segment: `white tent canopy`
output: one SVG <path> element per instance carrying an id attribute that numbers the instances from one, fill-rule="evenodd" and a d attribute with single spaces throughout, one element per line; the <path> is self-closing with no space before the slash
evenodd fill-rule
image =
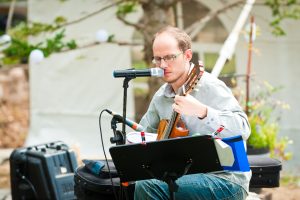
<path id="1" fill-rule="evenodd" d="M 131 64 L 130 47 L 113 44 L 101 44 L 87 48 L 79 49 L 66 52 L 53 54 L 49 57 L 39 63 L 30 65 L 30 130 L 26 145 L 32 145 L 60 140 L 70 145 L 74 144 L 78 145 L 83 156 L 98 156 L 103 157 L 102 147 L 100 139 L 98 119 L 101 110 L 106 109 L 113 110 L 122 114 L 123 96 L 123 79 L 114 79 L 112 75 L 113 70 L 129 68 Z M 66 40 L 75 39 L 80 45 L 95 41 L 96 33 L 99 29 L 104 29 L 115 34 L 115 38 L 121 40 L 130 41 L 133 30 L 124 25 L 115 18 L 111 16 L 114 12 L 108 10 L 101 13 L 79 23 L 66 27 Z M 80 0 L 63 3 L 59 1 L 51 1 L 45 2 L 36 0 L 32 0 L 28 2 L 29 10 L 29 20 L 50 23 L 58 16 L 63 16 L 71 21 L 101 8 L 102 5 L 97 1 L 85 1 L 84 5 Z M 106 152 L 111 145 L 109 139 L 113 134 L 110 124 L 111 116 L 107 114 L 103 114 L 102 121 L 102 129 L 105 142 L 104 141 Z M 131 118 L 134 116 L 133 95 L 131 86 L 128 90 L 127 117 Z M 32 41 L 39 41 L 35 37 Z M 121 124 L 117 127 L 121 130 Z"/>

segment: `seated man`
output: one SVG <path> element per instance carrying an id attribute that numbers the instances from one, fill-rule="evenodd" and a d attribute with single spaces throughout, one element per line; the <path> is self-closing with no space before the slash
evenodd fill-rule
<path id="1" fill-rule="evenodd" d="M 223 124 L 226 128 L 220 133 L 219 137 L 229 137 L 241 134 L 245 142 L 250 134 L 250 128 L 247 117 L 229 89 L 224 83 L 205 71 L 195 89 L 189 94 L 185 96 L 176 95 L 178 90 L 186 81 L 191 67 L 190 62 L 192 57 L 191 40 L 187 34 L 178 28 L 168 26 L 159 31 L 154 37 L 153 44 L 153 63 L 164 70 L 164 75 L 163 79 L 166 83 L 155 94 L 146 113 L 141 120 L 140 124 L 145 127 L 145 131 L 153 133 L 157 133 L 160 120 L 169 118 L 173 110 L 180 114 L 183 122 L 191 135 L 195 133 L 205 134 L 209 134 L 218 129 Z M 217 172 L 219 173 L 192 174 L 183 176 L 176 180 L 179 188 L 174 197 L 181 200 L 204 199 L 245 199 L 249 190 L 249 183 L 251 176 L 251 172 Z M 155 200 L 160 199 L 170 199 L 168 185 L 164 182 L 156 179 L 136 181 L 135 192 L 134 196 L 136 200 L 151 199 Z"/>

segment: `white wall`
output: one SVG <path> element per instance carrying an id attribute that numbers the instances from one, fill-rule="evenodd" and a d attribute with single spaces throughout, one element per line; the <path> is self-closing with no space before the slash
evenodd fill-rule
<path id="1" fill-rule="evenodd" d="M 113 70 L 118 69 L 125 69 L 131 66 L 130 46 L 119 46 L 115 44 L 101 44 L 98 45 L 62 53 L 57 53 L 53 54 L 40 63 L 30 65 L 30 132 L 27 141 L 27 145 L 32 145 L 57 140 L 61 140 L 70 145 L 76 144 L 80 146 L 82 156 L 95 157 L 93 156 L 103 157 L 103 154 L 99 131 L 98 118 L 101 110 L 106 108 L 113 110 L 122 114 L 123 92 L 123 79 L 114 79 L 112 75 Z M 47 23 L 52 23 L 57 16 L 64 16 L 69 22 L 80 18 L 100 9 L 106 5 L 111 1 L 95 0 L 75 0 L 62 2 L 57 0 L 46 1 L 36 0 L 29 0 L 28 4 L 29 16 L 29 20 Z M 105 29 L 111 34 L 115 34 L 115 40 L 130 41 L 133 29 L 129 28 L 115 18 L 115 9 L 109 9 L 83 21 L 66 27 L 66 40 L 74 39 L 78 42 L 79 46 L 90 43 L 95 41 L 96 32 L 100 29 Z M 110 145 L 109 139 L 113 134 L 110 124 L 111 116 L 104 112 L 102 119 L 102 129 L 105 140 L 106 153 Z M 133 92 L 130 86 L 128 90 L 127 117 L 134 118 L 134 109 Z M 50 35 L 43 35 L 32 39 L 32 42 L 36 42 Z M 121 131 L 121 123 L 118 127 Z"/>

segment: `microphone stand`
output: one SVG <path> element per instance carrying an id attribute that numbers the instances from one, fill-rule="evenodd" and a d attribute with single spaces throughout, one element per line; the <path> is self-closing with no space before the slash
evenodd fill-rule
<path id="1" fill-rule="evenodd" d="M 126 113 L 127 97 L 127 89 L 129 86 L 129 82 L 132 78 L 136 78 L 134 77 L 129 77 L 131 76 L 127 77 L 126 77 L 123 82 L 123 119 L 126 119 Z M 123 120 L 122 127 L 122 133 L 123 139 L 122 144 L 125 144 L 126 142 L 126 136 L 125 127 L 126 123 L 125 125 L 125 120 Z"/>
<path id="2" fill-rule="evenodd" d="M 116 145 L 121 145 L 126 143 L 125 121 L 126 117 L 126 113 L 127 97 L 127 90 L 129 86 L 128 82 L 132 79 L 136 77 L 126 77 L 123 82 L 123 113 L 122 128 L 122 132 L 118 130 L 116 130 L 117 128 L 117 123 L 120 123 L 120 120 L 114 116 L 111 121 L 111 128 L 113 129 L 114 137 L 111 137 L 110 140 L 111 143 L 116 143 Z M 120 189 L 122 192 L 121 197 L 123 193 L 123 191 L 127 200 L 128 198 L 128 194 L 125 186 L 125 190 L 123 190 L 123 187 L 121 183 L 120 185 Z"/>
<path id="3" fill-rule="evenodd" d="M 127 120 L 123 120 L 121 121 L 114 116 L 111 121 L 111 128 L 113 129 L 114 137 L 111 137 L 110 140 L 111 143 L 116 143 L 116 145 L 126 144 L 126 136 L 125 127 L 126 123 L 124 122 Z M 128 83 L 132 78 L 136 78 L 134 77 L 128 76 L 127 78 L 126 76 L 123 82 L 123 89 L 124 87 L 123 94 L 123 113 L 122 115 L 123 119 L 126 119 L 126 113 L 127 97 L 127 93 Z M 122 131 L 116 130 L 117 127 L 116 124 L 122 122 Z"/>
<path id="4" fill-rule="evenodd" d="M 113 117 L 111 121 L 111 128 L 113 131 L 114 137 L 112 137 L 111 136 L 110 141 L 113 145 L 113 143 L 116 143 L 116 145 L 119 145 L 123 144 L 123 136 L 121 132 L 122 131 L 116 130 L 117 126 L 116 124 L 121 122 L 115 117 Z"/>

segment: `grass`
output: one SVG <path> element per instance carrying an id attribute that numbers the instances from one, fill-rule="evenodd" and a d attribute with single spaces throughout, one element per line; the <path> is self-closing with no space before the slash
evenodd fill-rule
<path id="1" fill-rule="evenodd" d="M 219 56 L 217 53 L 205 53 L 204 55 L 205 67 L 206 71 L 211 72 Z M 234 56 L 231 60 L 226 62 L 221 72 L 222 75 L 227 74 L 234 74 L 236 70 L 235 68 L 236 68 L 235 58 Z"/>
<path id="2" fill-rule="evenodd" d="M 134 88 L 134 94 L 137 96 L 146 96 L 148 94 L 148 90 L 147 89 L 139 88 Z"/>
<path id="3" fill-rule="evenodd" d="M 285 175 L 281 177 L 280 180 L 280 186 L 293 186 L 300 187 L 300 178 L 299 176 Z"/>

